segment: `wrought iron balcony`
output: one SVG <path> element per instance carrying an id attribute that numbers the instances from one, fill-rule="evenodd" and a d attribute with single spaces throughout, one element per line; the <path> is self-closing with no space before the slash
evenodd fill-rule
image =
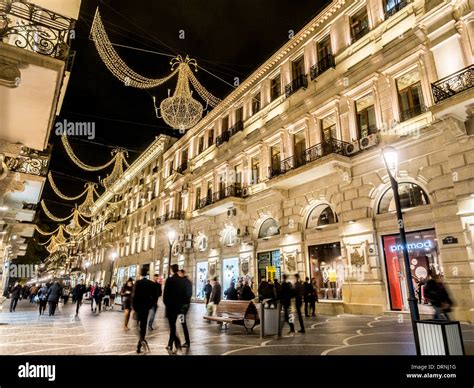
<path id="1" fill-rule="evenodd" d="M 301 74 L 293 80 L 287 85 L 285 87 L 285 96 L 288 97 L 297 91 L 301 88 L 306 89 L 308 85 L 307 76 L 306 74 Z"/>
<path id="2" fill-rule="evenodd" d="M 183 174 L 184 171 L 187 170 L 188 166 L 188 162 L 186 161 L 181 164 L 181 165 L 177 167 L 176 172 L 181 173 L 179 174 Z"/>
<path id="3" fill-rule="evenodd" d="M 241 121 L 239 121 L 235 123 L 233 127 L 232 127 L 228 130 L 229 132 L 229 136 L 231 137 L 235 135 L 237 133 L 241 131 L 243 131 L 243 122 Z"/>
<path id="4" fill-rule="evenodd" d="M 406 0 L 402 0 L 393 5 L 392 4 L 391 5 L 389 9 L 389 3 L 387 2 L 385 6 L 385 13 L 384 11 L 385 19 L 391 18 L 390 17 L 392 16 L 408 5 L 408 1 Z"/>
<path id="5" fill-rule="evenodd" d="M 67 60 L 69 53 L 71 35 L 75 26 L 75 20 L 63 16 L 34 4 L 16 0 L 10 1 L 0 1 L 0 40 L 13 45 L 17 47 L 26 49 L 33 52 L 63 60 Z"/>
<path id="6" fill-rule="evenodd" d="M 357 31 L 353 29 L 351 35 L 351 43 L 354 43 L 364 36 L 370 31 L 370 26 L 369 28 L 368 20 L 367 23 L 364 25 L 359 29 Z"/>
<path id="7" fill-rule="evenodd" d="M 269 177 L 270 179 L 283 174 L 287 173 L 287 172 L 331 154 L 335 153 L 336 154 L 347 156 L 351 155 L 348 151 L 348 147 L 352 144 L 346 142 L 334 139 L 320 143 L 308 148 L 299 154 L 294 155 L 281 161 L 276 160 L 272 160 L 272 165 L 269 169 Z"/>
<path id="8" fill-rule="evenodd" d="M 48 154 L 39 153 L 33 150 L 26 147 L 23 147 L 19 156 L 13 157 L 5 156 L 5 162 L 7 166 L 10 171 L 15 172 L 40 176 L 47 176 L 50 155 Z"/>
<path id="9" fill-rule="evenodd" d="M 423 103 L 412 107 L 408 109 L 404 110 L 401 111 L 401 120 L 402 122 L 408 120 L 421 114 L 425 112 L 426 108 Z"/>
<path id="10" fill-rule="evenodd" d="M 434 101 L 436 104 L 455 95 L 471 88 L 474 86 L 474 65 L 471 65 L 451 75 L 441 79 L 436 82 L 431 84 Z"/>
<path id="11" fill-rule="evenodd" d="M 216 137 L 216 146 L 219 146 L 223 144 L 223 143 L 228 141 L 230 137 L 230 133 L 227 129 L 226 131 L 222 132 L 222 134 Z"/>
<path id="12" fill-rule="evenodd" d="M 213 204 L 222 200 L 226 198 L 233 197 L 242 198 L 243 196 L 242 187 L 239 185 L 231 185 L 211 194 L 204 198 L 200 199 L 198 205 L 195 210 L 201 209 L 209 205 Z"/>
<path id="13" fill-rule="evenodd" d="M 335 62 L 334 57 L 332 54 L 328 54 L 328 55 L 319 60 L 316 64 L 311 67 L 310 72 L 310 76 L 311 80 L 313 80 L 330 68 L 335 68 Z"/>
<path id="14" fill-rule="evenodd" d="M 185 213 L 183 212 L 178 212 L 172 211 L 164 214 L 156 219 L 156 224 L 158 225 L 163 224 L 168 221 L 171 220 L 184 220 L 185 218 Z"/>

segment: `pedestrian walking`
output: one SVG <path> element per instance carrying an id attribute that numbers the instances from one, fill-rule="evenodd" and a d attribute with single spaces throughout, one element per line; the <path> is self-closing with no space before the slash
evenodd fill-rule
<path id="1" fill-rule="evenodd" d="M 188 329 L 187 325 L 187 321 L 186 317 L 190 307 L 192 295 L 193 288 L 192 283 L 186 275 L 184 269 L 178 272 L 178 274 L 181 278 L 184 283 L 186 292 L 185 297 L 184 303 L 182 307 L 180 317 L 180 321 L 182 325 L 185 341 L 181 346 L 185 348 L 190 348 L 190 338 Z"/>
<path id="2" fill-rule="evenodd" d="M 311 283 L 310 282 L 308 277 L 305 278 L 304 287 L 304 306 L 305 316 L 307 317 L 311 316 L 309 314 L 309 310 L 311 302 L 311 298 L 313 291 L 313 287 Z"/>
<path id="3" fill-rule="evenodd" d="M 301 333 L 305 333 L 304 321 L 303 320 L 301 308 L 302 308 L 303 302 L 305 295 L 305 287 L 303 283 L 300 279 L 300 278 L 299 273 L 295 274 L 295 278 L 296 278 L 294 290 L 295 290 L 295 304 L 296 310 L 298 317 L 300 328 L 299 332 Z"/>
<path id="4" fill-rule="evenodd" d="M 104 290 L 103 288 L 99 286 L 98 282 L 97 281 L 94 288 L 93 297 L 95 303 L 94 312 L 97 312 L 97 307 L 100 314 L 101 311 L 102 303 L 102 302 L 104 295 Z"/>
<path id="5" fill-rule="evenodd" d="M 231 282 L 229 287 L 228 289 L 224 291 L 224 295 L 226 298 L 226 300 L 238 300 L 238 295 L 234 282 Z"/>
<path id="6" fill-rule="evenodd" d="M 266 284 L 266 286 L 262 291 L 262 295 L 263 299 L 261 300 L 264 300 L 269 299 L 268 304 L 276 306 L 276 296 L 274 283 L 273 283 L 270 278 Z"/>
<path id="7" fill-rule="evenodd" d="M 243 285 L 240 298 L 243 300 L 249 301 L 254 299 L 255 297 L 255 295 L 250 286 L 247 279 L 246 281 L 245 279 L 244 285 Z"/>
<path id="8" fill-rule="evenodd" d="M 205 298 L 206 308 L 208 305 L 210 300 L 210 296 L 212 292 L 212 285 L 210 284 L 210 280 L 207 280 L 207 282 L 205 286 L 204 285 L 204 290 Z"/>
<path id="9" fill-rule="evenodd" d="M 76 316 L 78 315 L 80 306 L 82 305 L 84 295 L 87 291 L 83 280 L 81 280 L 79 284 L 76 285 L 73 291 L 73 295 L 75 295 L 76 305 Z"/>
<path id="10" fill-rule="evenodd" d="M 212 314 L 213 316 L 217 314 L 217 307 L 220 302 L 221 299 L 222 289 L 217 277 L 213 277 L 212 291 L 210 297 L 210 301 L 209 305 L 211 305 L 212 309 Z"/>
<path id="11" fill-rule="evenodd" d="M 186 285 L 179 276 L 178 273 L 179 268 L 177 264 L 173 264 L 170 268 L 173 274 L 172 276 L 167 278 L 163 294 L 163 299 L 166 309 L 166 316 L 168 320 L 170 329 L 170 334 L 167 348 L 166 349 L 175 353 L 176 351 L 181 349 L 181 342 L 176 333 L 176 321 L 178 316 L 181 312 L 186 301 Z M 177 348 L 173 351 L 173 345 Z"/>
<path id="12" fill-rule="evenodd" d="M 145 267 L 140 270 L 141 279 L 136 282 L 132 296 L 132 306 L 135 313 L 135 317 L 137 321 L 137 326 L 139 329 L 139 339 L 137 345 L 136 352 L 140 354 L 142 347 L 147 351 L 150 349 L 145 338 L 149 312 L 153 305 L 157 299 L 157 288 L 155 283 L 146 278 L 148 271 Z"/>
<path id="13" fill-rule="evenodd" d="M 312 278 L 311 281 L 311 287 L 312 293 L 310 297 L 310 304 L 311 316 L 314 317 L 316 316 L 316 302 L 318 302 L 318 295 L 317 286 L 317 282 L 315 278 Z"/>
<path id="14" fill-rule="evenodd" d="M 16 308 L 19 298 L 20 300 L 22 289 L 21 285 L 17 282 L 15 282 L 15 283 L 11 290 L 11 295 L 10 312 L 14 312 Z"/>
<path id="15" fill-rule="evenodd" d="M 288 324 L 290 328 L 290 333 L 294 333 L 295 331 L 293 320 L 293 317 L 290 317 L 291 300 L 294 296 L 294 290 L 291 283 L 287 281 L 287 274 L 283 274 L 283 280 L 281 286 L 280 298 L 281 304 L 284 309 L 284 319 Z"/>
<path id="16" fill-rule="evenodd" d="M 45 283 L 44 285 L 44 282 L 38 292 L 38 296 L 39 310 L 39 315 L 43 315 L 46 308 L 47 300 L 47 295 L 48 289 Z"/>
<path id="17" fill-rule="evenodd" d="M 122 302 L 122 308 L 124 311 L 124 330 L 129 330 L 129 329 L 128 325 L 131 311 L 131 305 L 133 289 L 134 286 L 132 278 L 129 278 L 126 283 L 122 288 L 121 292 Z"/>
<path id="18" fill-rule="evenodd" d="M 31 287 L 30 292 L 30 303 L 34 303 L 35 302 L 35 298 L 37 294 L 39 288 L 37 284 L 35 284 L 35 285 Z"/>
<path id="19" fill-rule="evenodd" d="M 58 281 L 55 281 L 53 285 L 48 289 L 47 295 L 47 299 L 49 307 L 49 316 L 54 316 L 57 306 L 62 295 L 62 289 Z"/>
<path id="20" fill-rule="evenodd" d="M 110 301 L 111 306 L 112 310 L 114 308 L 116 296 L 117 296 L 118 288 L 116 284 L 117 283 L 113 283 L 111 290 Z"/>
<path id="21" fill-rule="evenodd" d="M 110 307 L 111 299 L 111 295 L 112 291 L 110 285 L 106 285 L 104 289 L 104 296 L 103 300 L 104 310 L 106 310 Z"/>
<path id="22" fill-rule="evenodd" d="M 453 303 L 444 285 L 441 275 L 431 275 L 425 286 L 424 291 L 424 296 L 428 299 L 435 310 L 434 319 L 438 320 L 442 320 L 449 321 L 448 313 L 451 312 L 451 308 Z"/>
<path id="23" fill-rule="evenodd" d="M 153 324 L 155 319 L 156 314 L 158 307 L 158 301 L 162 294 L 162 287 L 159 281 L 159 274 L 155 274 L 154 277 L 153 282 L 156 288 L 156 295 L 155 293 L 156 298 L 154 299 L 152 307 L 150 310 L 150 314 L 148 322 L 148 326 L 149 330 L 154 330 Z"/>

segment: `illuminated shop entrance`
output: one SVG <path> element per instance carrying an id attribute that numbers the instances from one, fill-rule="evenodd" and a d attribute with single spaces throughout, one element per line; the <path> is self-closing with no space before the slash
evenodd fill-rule
<path id="1" fill-rule="evenodd" d="M 344 267 L 341 253 L 340 242 L 335 243 L 309 246 L 310 268 L 311 278 L 317 279 L 316 280 L 318 295 L 319 299 L 342 299 L 342 286 L 344 279 Z"/>
<path id="2" fill-rule="evenodd" d="M 406 233 L 410 263 L 410 267 L 415 294 L 419 302 L 423 303 L 423 284 L 427 277 L 430 270 L 436 273 L 440 272 L 437 241 L 434 228 L 429 230 Z M 399 235 L 395 235 L 383 236 L 383 242 L 386 272 L 389 291 L 391 309 L 400 311 L 409 309 L 407 300 L 408 296 L 408 292 L 406 282 L 406 269 L 404 264 L 402 247 Z"/>
<path id="3" fill-rule="evenodd" d="M 268 280 L 268 278 L 277 279 L 281 282 L 281 265 L 280 250 L 274 250 L 274 251 L 258 253 L 258 281 L 259 283 L 264 279 Z"/>

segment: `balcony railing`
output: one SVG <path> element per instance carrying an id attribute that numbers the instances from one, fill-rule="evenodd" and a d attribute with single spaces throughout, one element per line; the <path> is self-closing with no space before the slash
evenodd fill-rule
<path id="1" fill-rule="evenodd" d="M 335 68 L 335 62 L 334 57 L 332 54 L 328 54 L 328 55 L 324 57 L 311 67 L 310 72 L 310 76 L 311 80 L 313 80 L 330 68 Z"/>
<path id="2" fill-rule="evenodd" d="M 301 88 L 306 89 L 308 85 L 307 76 L 306 74 L 301 74 L 285 86 L 285 96 L 288 97 L 294 93 Z"/>
<path id="3" fill-rule="evenodd" d="M 5 156 L 5 162 L 7 166 L 10 171 L 40 176 L 46 176 L 48 171 L 49 159 L 50 158 L 49 154 L 42 154 L 30 149 L 26 147 L 23 147 L 19 156 L 13 157 Z"/>
<path id="4" fill-rule="evenodd" d="M 11 44 L 17 47 L 26 49 L 42 55 L 49 56 L 63 60 L 67 59 L 69 54 L 71 34 L 75 26 L 75 20 L 63 16 L 34 4 L 16 0 L 10 1 L 2 0 L 0 4 L 0 41 Z"/>
<path id="5" fill-rule="evenodd" d="M 346 142 L 334 139 L 320 143 L 305 150 L 302 153 L 294 155 L 281 161 L 275 160 L 272 161 L 272 165 L 269 169 L 269 177 L 270 179 L 280 175 L 321 158 L 327 155 L 335 153 L 336 154 L 347 156 L 351 155 L 348 147 L 352 144 Z"/>
<path id="6" fill-rule="evenodd" d="M 217 136 L 216 141 L 216 146 L 220 146 L 221 145 L 225 142 L 229 141 L 229 139 L 237 133 L 243 130 L 243 123 L 242 121 L 238 121 L 234 126 L 227 130 L 223 131 L 221 135 Z"/>
<path id="7" fill-rule="evenodd" d="M 185 218 L 185 213 L 183 212 L 178 212 L 172 211 L 164 214 L 156 219 L 156 223 L 157 225 L 162 224 L 170 220 L 184 220 Z"/>
<path id="8" fill-rule="evenodd" d="M 363 25 L 358 31 L 352 30 L 351 41 L 351 43 L 354 43 L 367 34 L 370 30 L 370 28 L 367 21 L 367 24 Z"/>
<path id="9" fill-rule="evenodd" d="M 230 137 L 230 134 L 228 130 L 222 132 L 222 134 L 216 137 L 216 146 L 218 147 L 223 144 L 223 143 L 228 141 Z"/>
<path id="10" fill-rule="evenodd" d="M 233 197 L 242 198 L 242 187 L 239 185 L 231 185 L 211 194 L 204 198 L 200 199 L 197 205 L 196 210 L 201 209 L 207 206 L 229 197 Z"/>
<path id="11" fill-rule="evenodd" d="M 231 137 L 235 135 L 237 133 L 241 131 L 243 131 L 244 126 L 242 121 L 239 121 L 235 123 L 234 126 L 229 129 L 229 136 Z"/>
<path id="12" fill-rule="evenodd" d="M 180 173 L 181 174 L 185 171 L 187 170 L 188 166 L 188 162 L 186 161 L 182 163 L 180 163 L 182 164 L 178 166 L 176 170 L 176 172 Z"/>
<path id="13" fill-rule="evenodd" d="M 408 120 L 421 114 L 425 112 L 426 108 L 423 103 L 412 107 L 408 109 L 404 110 L 401 111 L 401 120 L 402 122 Z"/>
<path id="14" fill-rule="evenodd" d="M 436 82 L 431 84 L 434 101 L 436 104 L 455 95 L 469 89 L 474 86 L 474 64 L 451 75 L 441 79 Z"/>
<path id="15" fill-rule="evenodd" d="M 385 6 L 385 13 L 384 11 L 385 19 L 391 18 L 390 17 L 392 16 L 408 5 L 408 1 L 407 0 L 403 0 L 393 5 L 391 5 L 390 9 L 389 6 L 388 1 L 387 4 Z"/>

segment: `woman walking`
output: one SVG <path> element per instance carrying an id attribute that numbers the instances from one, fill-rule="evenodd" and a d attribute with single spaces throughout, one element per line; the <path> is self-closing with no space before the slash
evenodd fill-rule
<path id="1" fill-rule="evenodd" d="M 122 309 L 123 309 L 125 313 L 124 330 L 129 330 L 128 324 L 129 322 L 131 310 L 131 305 L 133 289 L 134 285 L 133 280 L 132 278 L 129 278 L 126 283 L 123 287 L 121 291 L 122 301 Z"/>
<path id="2" fill-rule="evenodd" d="M 46 308 L 47 300 L 47 294 L 48 288 L 45 286 L 47 285 L 43 283 L 40 288 L 37 295 L 38 296 L 39 310 L 39 315 L 43 315 Z"/>

